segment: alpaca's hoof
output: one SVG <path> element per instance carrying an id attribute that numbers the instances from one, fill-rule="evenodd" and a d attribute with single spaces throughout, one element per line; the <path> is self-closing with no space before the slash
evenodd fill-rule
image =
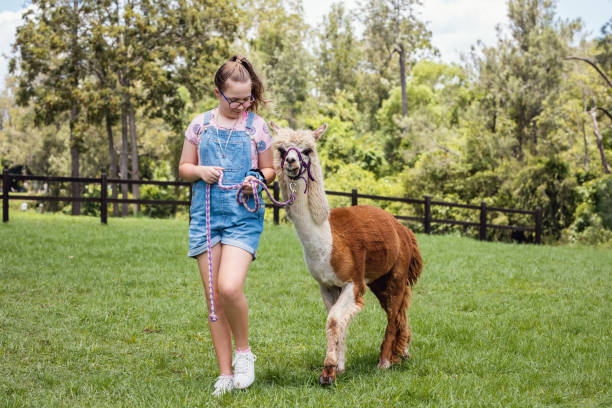
<path id="1" fill-rule="evenodd" d="M 337 367 L 335 366 L 328 366 L 323 369 L 322 373 L 319 378 L 319 380 L 320 384 L 324 386 L 327 385 L 332 385 L 335 380 L 336 375 L 337 371 Z"/>
<path id="2" fill-rule="evenodd" d="M 387 369 L 391 367 L 391 363 L 390 361 L 385 359 L 386 360 L 380 360 L 378 364 L 378 368 L 382 370 Z"/>
<path id="3" fill-rule="evenodd" d="M 320 385 L 324 386 L 331 385 L 333 384 L 334 380 L 333 378 L 329 377 L 324 377 L 322 374 L 319 378 Z"/>

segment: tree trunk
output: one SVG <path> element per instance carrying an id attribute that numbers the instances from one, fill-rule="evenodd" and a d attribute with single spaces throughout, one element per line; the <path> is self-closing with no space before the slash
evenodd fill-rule
<path id="1" fill-rule="evenodd" d="M 110 113 L 107 113 L 106 118 L 106 126 L 108 138 L 109 148 L 109 156 L 110 160 L 109 167 L 109 178 L 113 179 L 117 179 L 117 152 L 114 146 L 114 143 L 112 129 L 112 122 L 110 118 Z M 116 183 L 111 183 L 111 189 L 112 193 L 111 195 L 113 199 L 117 199 L 118 195 L 117 187 Z M 118 203 L 114 202 L 113 205 L 113 216 L 119 216 L 119 207 Z"/>
<path id="2" fill-rule="evenodd" d="M 520 120 L 517 123 L 517 141 L 518 143 L 514 150 L 515 152 L 515 156 L 519 162 L 522 162 L 524 157 L 523 152 L 523 146 L 525 138 L 525 127 Z"/>
<path id="3" fill-rule="evenodd" d="M 402 98 L 402 116 L 406 118 L 407 112 L 406 86 L 406 82 L 405 63 L 406 55 L 405 50 L 403 44 L 399 44 L 399 53 L 400 75 L 401 86 Z"/>
<path id="4" fill-rule="evenodd" d="M 294 115 L 293 110 L 294 112 L 294 108 L 292 107 L 290 107 L 289 112 L 289 116 L 288 121 L 290 129 L 291 128 L 295 128 Z"/>
<path id="5" fill-rule="evenodd" d="M 77 109 L 73 106 L 70 112 L 70 125 L 69 123 L 70 133 L 69 137 L 70 141 L 71 167 L 71 177 L 75 178 L 79 177 L 79 150 L 78 141 L 75 135 L 75 126 L 77 118 Z M 71 196 L 75 198 L 80 198 L 80 183 L 76 182 L 71 182 Z M 80 215 L 80 201 L 73 201 L 71 213 L 73 215 Z"/>
<path id="6" fill-rule="evenodd" d="M 606 160 L 605 155 L 602 136 L 599 130 L 597 119 L 597 107 L 593 107 L 589 112 L 593 122 L 593 129 L 596 139 L 597 146 L 599 150 L 603 168 L 606 174 L 610 174 L 610 170 L 608 164 Z"/>
<path id="7" fill-rule="evenodd" d="M 71 177 L 79 178 L 79 141 L 80 135 L 75 135 L 75 126 L 78 118 L 78 114 L 76 98 L 73 93 L 72 104 L 70 111 L 70 143 L 71 165 Z M 75 60 L 78 47 L 78 0 L 73 0 L 73 15 L 71 19 L 71 53 L 72 67 L 76 73 L 78 71 Z M 75 198 L 80 198 L 80 193 L 81 187 L 80 183 L 72 182 L 72 196 Z M 80 215 L 80 201 L 72 201 L 72 215 Z M 75 84 L 75 88 L 78 87 L 78 74 L 73 77 Z"/>
<path id="8" fill-rule="evenodd" d="M 128 149 L 129 145 L 128 140 L 128 123 L 127 110 L 125 104 L 122 107 L 121 118 L 122 146 L 120 158 L 121 161 L 120 166 L 120 178 L 123 180 L 127 180 L 129 178 L 128 173 Z M 125 199 L 129 199 L 128 189 L 128 185 L 122 182 L 121 186 L 122 198 Z M 128 212 L 128 203 L 122 203 L 122 216 L 127 216 Z"/>
<path id="9" fill-rule="evenodd" d="M 496 132 L 497 112 L 497 108 L 495 107 L 494 109 L 491 127 L 491 131 L 494 135 Z"/>
<path id="10" fill-rule="evenodd" d="M 585 121 L 581 119 L 582 130 L 584 145 L 584 159 L 585 171 L 589 173 L 589 166 L 588 147 L 586 134 L 585 127 Z"/>
<path id="11" fill-rule="evenodd" d="M 134 109 L 131 103 L 130 99 L 128 99 L 128 114 L 129 126 L 131 149 L 131 159 L 132 169 L 131 176 L 132 180 L 139 180 L 139 162 L 137 140 L 136 130 L 135 115 Z M 139 184 L 132 184 L 132 194 L 134 199 L 139 199 Z M 133 209 L 134 215 L 138 215 L 139 208 L 139 204 L 134 204 Z"/>

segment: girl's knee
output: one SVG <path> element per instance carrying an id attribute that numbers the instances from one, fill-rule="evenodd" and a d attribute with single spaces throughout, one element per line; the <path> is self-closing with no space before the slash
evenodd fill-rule
<path id="1" fill-rule="evenodd" d="M 243 289 L 241 286 L 233 284 L 232 281 L 228 283 L 222 284 L 220 282 L 218 289 L 219 295 L 223 300 L 227 302 L 231 302 L 239 299 L 244 296 Z"/>

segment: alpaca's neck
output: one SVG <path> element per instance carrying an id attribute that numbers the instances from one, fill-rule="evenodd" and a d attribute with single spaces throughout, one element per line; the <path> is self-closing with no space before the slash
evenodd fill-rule
<path id="1" fill-rule="evenodd" d="M 287 209 L 288 215 L 294 225 L 303 248 L 304 258 L 308 268 L 313 277 L 321 284 L 325 286 L 342 286 L 342 282 L 338 280 L 331 267 L 331 258 L 333 239 L 329 219 L 327 215 L 317 222 L 311 212 L 311 207 L 308 200 L 315 198 L 324 201 L 316 204 L 323 206 L 328 215 L 328 205 L 322 182 L 310 182 L 308 193 L 304 194 L 305 182 L 301 180 L 296 183 L 295 201 Z M 281 181 L 281 185 L 285 197 L 289 197 L 288 182 L 284 186 Z M 311 189 L 321 189 L 316 191 Z"/>
<path id="2" fill-rule="evenodd" d="M 279 181 L 285 199 L 289 198 L 291 194 L 290 183 L 294 185 L 294 190 L 295 199 L 291 205 L 286 208 L 288 216 L 297 228 L 308 228 L 328 222 L 327 217 L 329 206 L 324 189 L 322 175 L 319 170 L 315 176 L 315 181 L 310 181 L 307 189 L 305 179 L 291 180 L 280 176 Z M 325 216 L 319 216 L 324 211 Z M 316 202 L 309 202 L 309 200 L 316 200 Z"/>
<path id="3" fill-rule="evenodd" d="M 308 186 L 308 192 L 304 194 L 305 186 L 305 182 L 302 178 L 295 181 L 295 199 L 291 205 L 286 208 L 288 216 L 294 225 L 305 251 L 305 255 L 313 250 L 319 253 L 321 243 L 328 243 L 331 249 L 331 232 L 329 222 L 327 215 L 328 209 L 328 204 L 320 172 L 315 182 L 310 182 Z M 288 198 L 291 191 L 289 187 L 291 181 L 280 177 L 279 182 L 283 191 L 283 196 Z M 323 208 L 326 215 L 317 220 L 317 216 L 311 213 L 312 208 Z M 316 203 L 308 203 L 311 199 L 321 200 Z"/>

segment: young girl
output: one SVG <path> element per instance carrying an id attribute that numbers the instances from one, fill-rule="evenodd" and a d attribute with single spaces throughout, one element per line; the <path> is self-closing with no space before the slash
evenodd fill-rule
<path id="1" fill-rule="evenodd" d="M 219 102 L 215 109 L 196 116 L 187 129 L 179 166 L 179 175 L 190 182 L 194 180 L 189 233 L 189 256 L 196 258 L 205 289 L 209 288 L 209 269 L 207 249 L 206 204 L 206 183 L 210 185 L 210 223 L 214 302 L 217 321 L 208 321 L 220 371 L 220 375 L 215 383 L 213 395 L 220 395 L 235 388 L 247 388 L 254 380 L 254 366 L 255 356 L 250 350 L 248 338 L 248 307 L 243 288 L 248 268 L 255 256 L 263 226 L 264 209 L 260 191 L 261 208 L 253 214 L 236 202 L 236 190 L 221 190 L 217 183 L 222 172 L 222 185 L 232 185 L 255 178 L 270 184 L 275 177 L 269 130 L 263 119 L 254 113 L 263 101 L 263 86 L 250 62 L 245 57 L 235 56 L 224 63 L 216 72 L 214 80 L 215 87 L 214 92 Z M 250 208 L 254 207 L 253 190 L 248 186 L 245 191 L 248 195 Z M 232 334 L 235 342 L 235 356 L 232 363 Z M 209 291 L 205 290 L 208 305 L 210 305 Z"/>

